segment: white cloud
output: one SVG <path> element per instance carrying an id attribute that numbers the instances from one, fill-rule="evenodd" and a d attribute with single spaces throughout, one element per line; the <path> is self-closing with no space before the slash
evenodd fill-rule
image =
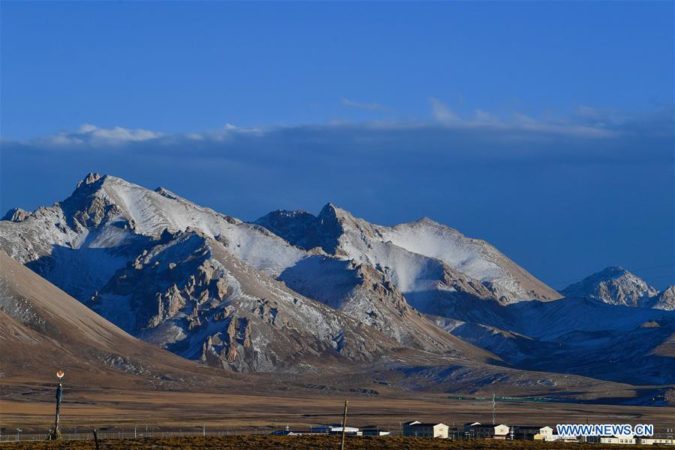
<path id="1" fill-rule="evenodd" d="M 227 140 L 238 135 L 248 135 L 263 134 L 265 130 L 258 128 L 249 128 L 237 126 L 229 123 L 226 123 L 222 128 L 213 131 L 201 132 L 194 132 L 185 134 L 184 137 L 190 140 L 201 141 L 214 141 L 219 142 Z"/>
<path id="2" fill-rule="evenodd" d="M 523 139 L 548 137 L 552 141 L 562 137 L 593 140 L 624 137 L 671 136 L 674 112 L 673 107 L 669 106 L 647 113 L 624 113 L 580 105 L 569 118 L 535 117 L 516 112 L 504 116 L 480 108 L 464 115 L 454 111 L 438 98 L 430 98 L 432 120 L 410 120 L 402 121 L 384 120 L 357 122 L 343 121 L 320 124 L 253 128 L 242 127 L 228 123 L 215 130 L 168 134 L 141 128 L 134 129 L 121 127 L 106 128 L 91 124 L 84 124 L 74 131 L 60 132 L 56 134 L 22 141 L 1 140 L 2 142 L 37 147 L 60 149 L 93 148 L 118 148 L 123 146 L 152 145 L 156 148 L 186 144 L 231 143 L 236 146 L 242 141 L 257 138 L 261 141 L 268 141 L 273 148 L 272 136 L 293 135 L 315 135 L 351 130 L 356 135 L 366 136 L 368 131 L 386 133 L 393 137 L 395 132 L 407 133 L 416 130 L 427 130 L 428 135 L 433 132 L 456 131 L 453 135 L 466 138 L 470 135 L 478 139 Z"/>
<path id="3" fill-rule="evenodd" d="M 166 134 L 156 131 L 138 128 L 134 129 L 119 127 L 105 128 L 90 124 L 83 124 L 75 131 L 63 132 L 31 140 L 32 143 L 48 147 L 80 147 L 84 146 L 97 147 L 115 147 L 130 144 L 153 141 L 167 143 L 183 140 L 194 141 L 210 141 L 219 142 L 227 140 L 235 136 L 241 135 L 262 134 L 264 130 L 257 128 L 246 128 L 227 123 L 220 129 L 202 132 L 193 132 L 181 134 Z"/>
<path id="4" fill-rule="evenodd" d="M 436 98 L 430 98 L 432 116 L 436 122 L 445 127 L 461 129 L 482 128 L 503 131 L 531 132 L 535 133 L 596 138 L 615 136 L 616 132 L 604 123 L 581 123 L 570 120 L 557 120 L 534 118 L 515 111 L 510 117 L 504 118 L 497 115 L 477 108 L 471 117 L 462 116 L 452 110 L 444 103 Z M 591 112 L 587 107 L 581 111 L 587 115 Z"/>
<path id="5" fill-rule="evenodd" d="M 438 99 L 436 98 L 432 98 L 430 99 L 432 110 L 432 114 L 435 120 L 445 125 L 449 125 L 461 123 L 462 121 L 456 113 L 449 109 L 449 107 Z"/>
<path id="6" fill-rule="evenodd" d="M 378 103 L 364 102 L 356 101 L 346 98 L 342 98 L 341 103 L 344 107 L 358 109 L 372 111 L 387 111 L 388 108 Z"/>
<path id="7" fill-rule="evenodd" d="M 143 129 L 130 129 L 121 127 L 103 128 L 90 124 L 82 124 L 76 132 L 63 132 L 40 139 L 39 140 L 42 144 L 57 146 L 67 146 L 90 145 L 95 146 L 102 145 L 111 146 L 158 139 L 164 135 L 162 133 Z"/>

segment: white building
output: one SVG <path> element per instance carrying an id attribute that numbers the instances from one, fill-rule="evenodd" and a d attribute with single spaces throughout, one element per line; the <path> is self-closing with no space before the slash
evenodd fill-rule
<path id="1" fill-rule="evenodd" d="M 614 436 L 610 437 L 600 437 L 600 443 L 611 444 L 615 444 L 632 445 L 636 444 L 636 440 L 634 436 Z"/>
<path id="2" fill-rule="evenodd" d="M 434 438 L 442 438 L 447 439 L 449 435 L 449 427 L 442 423 L 422 423 L 418 421 L 411 421 L 403 424 L 403 435 L 406 436 L 425 437 Z"/>
<path id="3" fill-rule="evenodd" d="M 664 445 L 675 446 L 675 438 L 656 438 L 646 437 L 644 438 L 639 438 L 639 444 L 644 445 Z"/>
<path id="4" fill-rule="evenodd" d="M 313 427 L 311 429 L 312 434 L 313 433 L 338 434 L 342 434 L 343 427 L 340 425 L 323 425 L 319 426 Z M 362 434 L 359 428 L 355 427 L 346 426 L 344 429 L 346 435 L 361 436 Z"/>
<path id="5" fill-rule="evenodd" d="M 561 436 L 553 434 L 553 428 L 549 426 L 546 426 L 539 429 L 539 433 L 534 436 L 534 440 L 541 440 L 551 442 L 549 441 L 554 441 L 558 440 Z"/>
<path id="6" fill-rule="evenodd" d="M 473 438 L 499 439 L 503 440 L 508 438 L 511 430 L 509 426 L 501 424 L 499 425 L 484 425 L 478 422 L 471 423 L 465 423 L 464 428 L 465 434 Z"/>
<path id="7" fill-rule="evenodd" d="M 368 427 L 363 427 L 361 428 L 361 432 L 363 436 L 389 436 L 390 432 L 386 430 L 383 430 L 378 427 L 374 426 L 366 426 Z"/>
<path id="8" fill-rule="evenodd" d="M 502 424 L 498 424 L 500 425 L 495 425 L 493 431 L 493 439 L 504 440 L 508 438 L 509 436 L 510 431 L 510 427 L 506 425 Z"/>

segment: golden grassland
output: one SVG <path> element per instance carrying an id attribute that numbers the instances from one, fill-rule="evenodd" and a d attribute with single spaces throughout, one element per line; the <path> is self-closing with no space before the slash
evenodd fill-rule
<path id="1" fill-rule="evenodd" d="M 210 437 L 189 437 L 106 440 L 99 442 L 99 449 L 107 449 L 212 449 L 233 450 L 248 449 L 265 450 L 269 449 L 310 450 L 340 449 L 340 438 L 336 436 L 275 436 L 249 435 L 244 436 Z M 450 450 L 507 449 L 513 450 L 520 449 L 545 450 L 549 449 L 566 450 L 572 449 L 581 450 L 603 450 L 616 449 L 615 445 L 521 441 L 497 441 L 489 440 L 451 441 L 440 439 L 433 439 L 398 437 L 347 437 L 346 450 L 379 450 L 392 449 L 421 450 L 452 449 Z M 16 450 L 21 449 L 49 450 L 64 449 L 83 450 L 96 448 L 93 441 L 78 441 L 15 443 L 0 445 L 0 448 Z M 631 446 L 631 448 L 652 448 L 645 446 Z"/>
<path id="2" fill-rule="evenodd" d="M 443 394 L 404 394 L 381 396 L 323 394 L 300 392 L 275 395 L 231 392 L 210 393 L 159 391 L 134 391 L 114 389 L 67 389 L 61 411 L 61 427 L 64 432 L 71 434 L 76 427 L 80 430 L 103 429 L 126 431 L 137 429 L 187 431 L 206 426 L 208 431 L 243 432 L 253 431 L 268 432 L 288 426 L 300 429 L 317 424 L 340 422 L 344 400 L 349 400 L 349 424 L 354 426 L 377 425 L 393 431 L 400 430 L 400 424 L 406 420 L 438 421 L 453 426 L 475 421 L 491 423 L 491 405 L 489 400 L 463 399 L 452 398 Z M 497 404 L 497 421 L 511 425 L 554 425 L 559 423 L 654 423 L 658 430 L 675 425 L 675 407 L 624 406 L 541 402 L 504 402 Z M 22 428 L 25 433 L 45 433 L 53 422 L 54 404 L 52 387 L 37 388 L 32 385 L 24 385 L 0 392 L 0 424 L 7 429 Z"/>

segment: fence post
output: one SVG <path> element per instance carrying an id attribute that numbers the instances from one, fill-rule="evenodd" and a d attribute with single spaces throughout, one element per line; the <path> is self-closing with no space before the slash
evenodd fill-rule
<path id="1" fill-rule="evenodd" d="M 346 432 L 345 427 L 346 429 L 347 418 L 348 402 L 349 401 L 345 400 L 344 407 L 343 416 L 342 427 L 341 444 L 340 448 L 341 450 L 345 450 L 345 442 Z"/>
<path id="2" fill-rule="evenodd" d="M 95 446 L 96 450 L 99 450 L 99 443 L 97 434 L 97 430 L 95 429 L 93 429 L 93 435 L 95 443 Z"/>

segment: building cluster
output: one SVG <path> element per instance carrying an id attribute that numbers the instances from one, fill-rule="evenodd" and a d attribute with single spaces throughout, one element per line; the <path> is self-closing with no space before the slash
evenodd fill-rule
<path id="1" fill-rule="evenodd" d="M 510 426 L 503 424 L 489 425 L 476 422 L 469 422 L 460 427 L 452 428 L 441 422 L 422 422 L 414 420 L 403 423 L 401 431 L 403 436 L 415 437 L 449 439 L 483 439 L 506 440 L 529 440 L 569 442 L 581 442 L 611 444 L 633 444 L 667 446 L 675 446 L 675 439 L 672 435 L 648 437 L 617 436 L 613 437 L 585 438 L 581 437 L 577 438 L 566 437 L 555 434 L 553 428 L 549 426 L 542 427 L 538 426 L 518 425 Z M 288 428 L 276 431 L 272 434 L 289 436 L 310 434 L 339 435 L 343 434 L 343 427 L 337 424 L 316 426 L 306 430 L 292 430 Z M 388 436 L 392 433 L 377 426 L 366 426 L 360 427 L 344 426 L 344 434 L 348 436 Z"/>
<path id="2" fill-rule="evenodd" d="M 642 445 L 669 446 L 675 446 L 675 438 L 666 436 L 658 437 L 654 436 L 650 437 L 620 436 L 613 436 L 611 437 L 587 438 L 586 442 L 596 442 L 605 444 Z"/>
<path id="3" fill-rule="evenodd" d="M 338 424 L 334 424 L 330 425 L 321 425 L 310 428 L 306 430 L 292 430 L 287 427 L 286 429 L 273 432 L 274 435 L 286 435 L 290 436 L 305 435 L 311 434 L 312 435 L 341 435 L 343 432 L 343 426 Z M 384 430 L 377 426 L 372 425 L 359 427 L 347 426 L 344 427 L 344 434 L 348 436 L 389 436 L 391 431 Z"/>

